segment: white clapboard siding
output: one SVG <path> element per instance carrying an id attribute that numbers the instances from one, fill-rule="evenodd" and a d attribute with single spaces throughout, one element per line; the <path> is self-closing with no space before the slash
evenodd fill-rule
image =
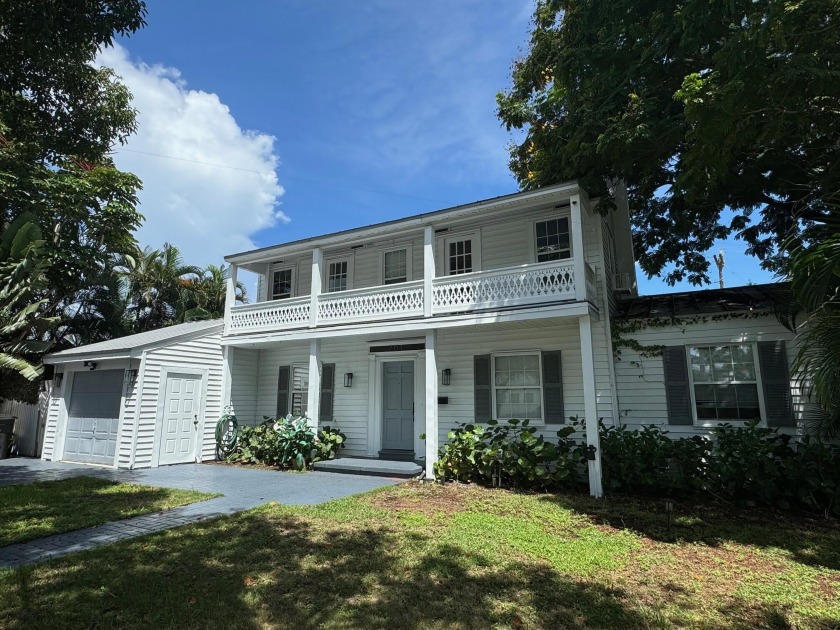
<path id="1" fill-rule="evenodd" d="M 136 377 L 124 384 L 124 397 L 122 405 L 121 430 L 116 457 L 116 466 L 122 468 L 127 468 L 131 466 L 131 457 L 133 437 L 136 424 L 138 396 L 140 392 L 139 372 Z M 141 360 L 132 359 L 128 369 L 139 370 Z"/>
<path id="2" fill-rule="evenodd" d="M 67 375 L 64 373 L 62 387 L 52 387 L 47 405 L 41 459 L 48 460 L 54 460 L 56 455 L 56 446 L 57 428 L 59 413 L 62 401 L 62 394 L 66 387 L 66 383 Z M 56 374 L 61 373 L 57 369 Z"/>
<path id="3" fill-rule="evenodd" d="M 794 335 L 780 324 L 770 313 L 748 318 L 723 318 L 713 321 L 687 322 L 681 325 L 662 327 L 651 327 L 632 333 L 623 333 L 624 337 L 631 338 L 646 346 L 655 346 L 753 342 L 784 340 L 786 344 L 787 356 L 792 376 L 792 388 L 794 411 L 799 421 L 809 400 L 793 373 L 793 364 L 797 351 L 797 343 Z M 622 424 L 636 428 L 646 425 L 663 425 L 673 436 L 696 435 L 707 435 L 707 429 L 684 425 L 668 425 L 663 363 L 662 356 L 645 357 L 633 350 L 621 346 L 619 359 L 615 364 L 617 393 Z"/>
<path id="4" fill-rule="evenodd" d="M 204 385 L 202 406 L 200 455 L 202 460 L 215 459 L 215 426 L 221 414 L 222 351 L 220 342 L 221 332 L 214 332 L 203 336 L 147 351 L 140 403 L 135 452 L 134 467 L 139 468 L 157 465 L 153 460 L 154 446 L 156 437 L 158 400 L 165 393 L 165 384 L 160 382 L 161 368 L 165 366 L 172 371 L 179 367 L 208 369 L 208 377 Z"/>
<path id="5" fill-rule="evenodd" d="M 223 405 L 231 404 L 240 425 L 254 426 L 263 420 L 257 413 L 257 397 L 259 377 L 259 365 L 260 351 L 255 349 L 237 348 L 232 347 L 228 350 L 232 355 L 232 369 L 231 397 L 229 401 L 223 401 Z"/>

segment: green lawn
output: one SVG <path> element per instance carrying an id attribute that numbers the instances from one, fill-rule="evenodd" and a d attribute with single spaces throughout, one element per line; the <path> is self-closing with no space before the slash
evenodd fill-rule
<path id="1" fill-rule="evenodd" d="M 575 495 L 524 495 L 466 486 L 408 484 L 314 507 L 265 506 L 239 515 L 144 537 L 33 567 L 0 573 L 0 627 L 175 628 L 589 628 L 835 628 L 840 626 L 840 528 L 836 522 L 757 512 L 722 511 L 712 506 L 677 505 L 672 529 L 659 502 L 610 499 L 598 501 Z"/>
<path id="2" fill-rule="evenodd" d="M 79 477 L 64 480 L 0 487 L 0 547 L 153 512 L 208 499 L 219 495 L 186 490 L 159 488 L 149 486 L 116 482 L 88 477 Z"/>

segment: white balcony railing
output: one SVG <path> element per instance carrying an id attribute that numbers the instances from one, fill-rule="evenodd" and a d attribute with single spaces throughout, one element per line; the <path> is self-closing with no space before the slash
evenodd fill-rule
<path id="1" fill-rule="evenodd" d="M 311 309 L 309 296 L 236 306 L 231 309 L 228 332 L 233 334 L 247 332 L 305 327 L 309 325 Z"/>
<path id="2" fill-rule="evenodd" d="M 318 323 L 359 322 L 423 315 L 423 281 L 415 281 L 406 283 L 351 290 L 322 295 L 318 300 Z"/>
<path id="3" fill-rule="evenodd" d="M 569 299 L 575 299 L 574 261 L 555 261 L 548 263 L 542 263 L 515 268 L 480 272 L 433 279 L 432 313 L 458 312 L 488 308 L 495 308 Z"/>

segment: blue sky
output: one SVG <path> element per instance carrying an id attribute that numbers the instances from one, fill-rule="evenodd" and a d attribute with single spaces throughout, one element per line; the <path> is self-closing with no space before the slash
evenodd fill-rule
<path id="1" fill-rule="evenodd" d="M 118 165 L 139 174 L 145 183 L 140 206 L 148 221 L 138 236 L 143 244 L 157 245 L 172 239 L 193 263 L 219 262 L 223 254 L 511 193 L 518 188 L 506 165 L 509 136 L 495 116 L 495 93 L 509 84 L 510 63 L 526 49 L 532 1 L 428 1 L 423 3 L 284 0 L 234 3 L 148 0 L 147 27 L 102 56 L 103 63 L 115 66 L 133 91 L 140 114 L 140 132 L 115 157 Z M 727 256 L 727 285 L 770 280 L 755 261 L 744 256 L 741 242 L 722 243 Z M 642 293 L 670 291 L 662 281 L 639 278 Z"/>

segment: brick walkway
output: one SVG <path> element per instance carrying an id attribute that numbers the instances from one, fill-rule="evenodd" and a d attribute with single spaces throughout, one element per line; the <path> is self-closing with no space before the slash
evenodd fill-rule
<path id="1" fill-rule="evenodd" d="M 56 480 L 85 476 L 163 487 L 222 493 L 221 497 L 94 527 L 56 535 L 29 542 L 0 548 L 0 568 L 16 567 L 39 562 L 106 544 L 220 516 L 229 515 L 273 501 L 285 504 L 316 504 L 397 483 L 403 480 L 389 478 L 319 472 L 300 474 L 202 464 L 188 464 L 130 471 L 19 458 L 0 461 L 0 486 Z"/>

